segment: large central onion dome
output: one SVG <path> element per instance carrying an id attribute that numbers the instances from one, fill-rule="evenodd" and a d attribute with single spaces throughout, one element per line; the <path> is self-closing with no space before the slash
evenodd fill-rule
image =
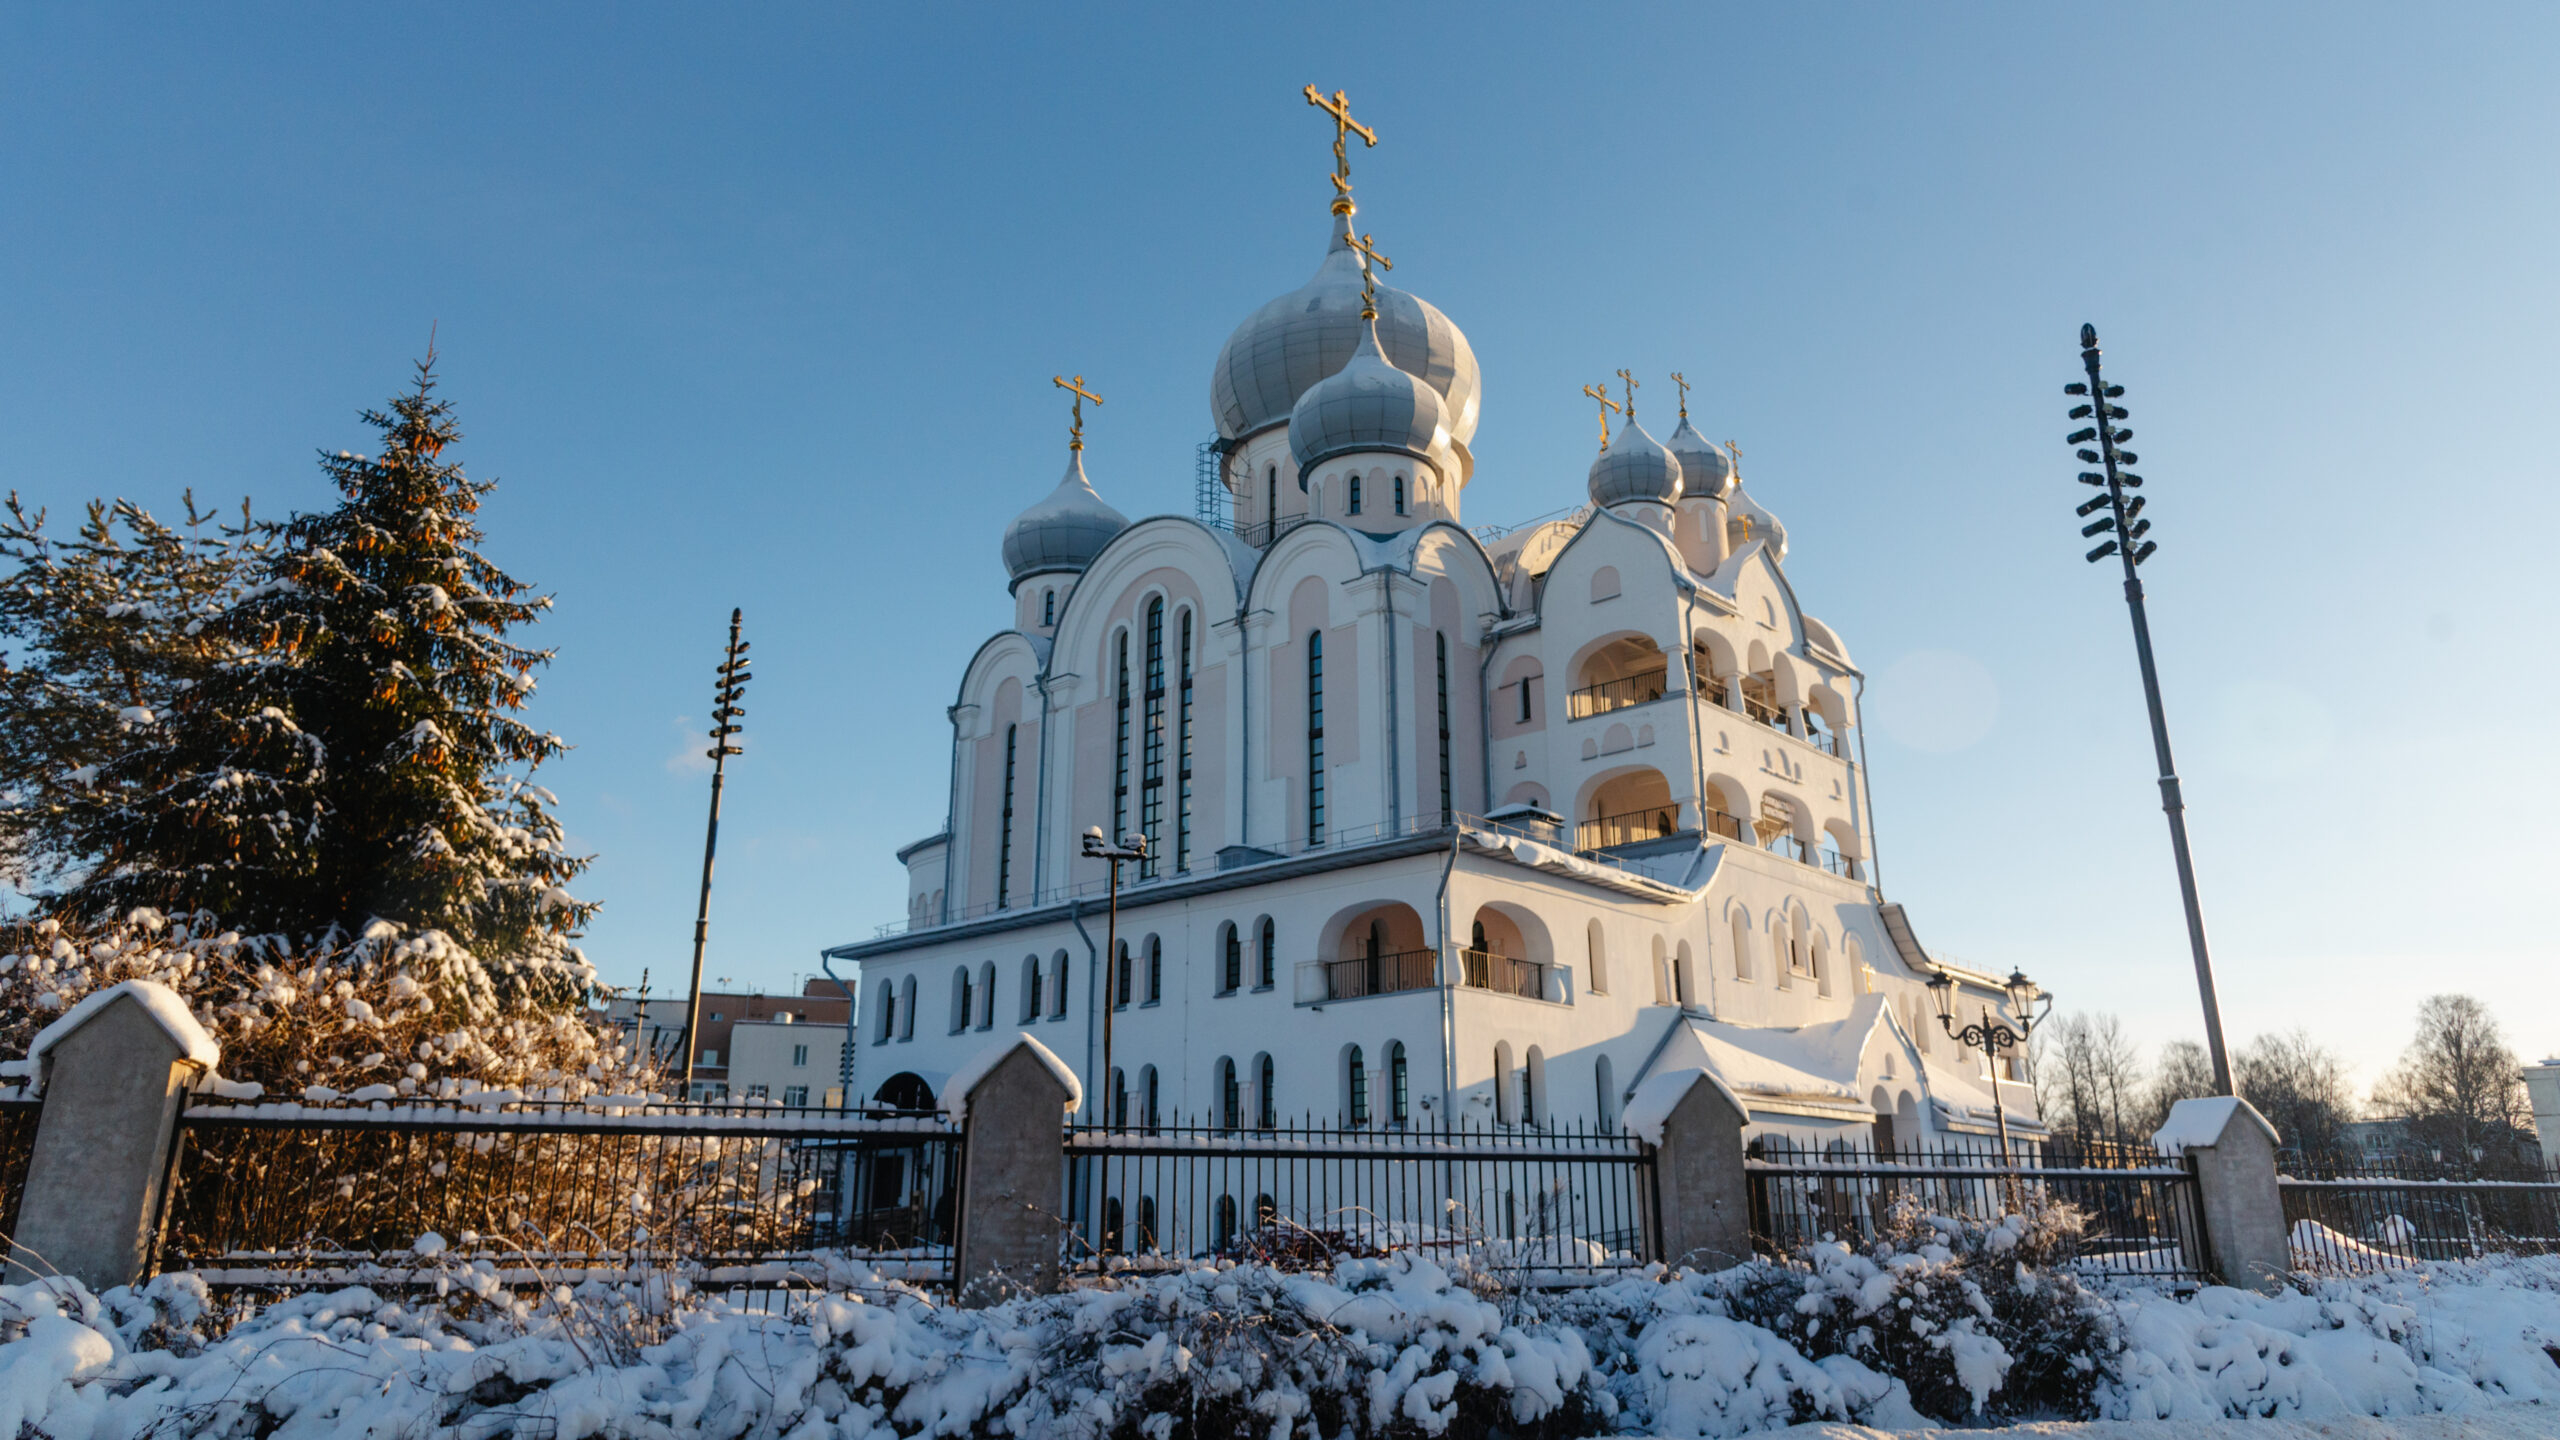
<path id="1" fill-rule="evenodd" d="M 1613 436 L 1607 449 L 1594 461 L 1589 471 L 1588 490 L 1593 502 L 1604 507 L 1639 501 L 1669 504 L 1681 498 L 1684 480 L 1682 466 L 1669 450 L 1630 418 Z"/>
<path id="2" fill-rule="evenodd" d="M 1725 498 L 1734 486 L 1735 473 L 1730 456 L 1720 447 L 1707 440 L 1684 415 L 1665 445 L 1679 464 L 1683 480 L 1683 498 L 1701 500 Z"/>
<path id="3" fill-rule="evenodd" d="M 1003 558 L 1014 586 L 1036 573 L 1083 570 L 1129 522 L 1126 517 L 1103 501 L 1088 481 L 1081 463 L 1081 447 L 1071 449 L 1068 469 L 1056 488 L 1045 498 L 1024 511 L 1006 528 L 1002 543 Z"/>
<path id="4" fill-rule="evenodd" d="M 1336 217 L 1329 249 L 1315 276 L 1305 285 L 1262 306 L 1230 336 L 1217 359 L 1212 388 L 1212 414 L 1221 438 L 1233 441 L 1290 418 L 1301 396 L 1348 363 L 1362 340 L 1362 274 L 1357 253 L 1350 247 L 1351 221 L 1346 215 Z M 1466 337 L 1436 308 L 1406 292 L 1380 285 L 1376 292 L 1378 342 L 1388 362 L 1428 383 L 1442 397 L 1448 435 L 1462 448 L 1471 440 L 1478 423 L 1481 377 Z"/>
<path id="5" fill-rule="evenodd" d="M 1336 456 L 1360 452 L 1397 452 L 1439 469 L 1438 455 L 1451 442 L 1441 393 L 1419 378 L 1389 363 L 1382 350 L 1377 324 L 1363 321 L 1357 348 L 1341 368 L 1307 390 L 1292 411 L 1288 434 L 1291 451 L 1302 472 Z"/>

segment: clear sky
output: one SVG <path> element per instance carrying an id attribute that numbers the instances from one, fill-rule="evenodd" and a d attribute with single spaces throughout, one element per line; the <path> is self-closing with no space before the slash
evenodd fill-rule
<path id="1" fill-rule="evenodd" d="M 491 556 L 559 596 L 536 718 L 578 746 L 549 772 L 604 908 L 588 947 L 609 979 L 666 986 L 685 966 L 701 838 L 708 683 L 729 607 L 743 605 L 758 661 L 747 754 L 732 767 L 709 975 L 781 987 L 904 908 L 894 849 L 943 823 L 948 705 L 966 655 L 1008 619 L 1000 528 L 1057 479 L 1066 418 L 1049 376 L 1081 372 L 1109 403 L 1088 419 L 1092 478 L 1127 513 L 1189 512 L 1212 359 L 1236 322 L 1313 271 L 1324 235 L 1330 133 L 1299 87 L 1346 88 L 1383 143 L 1354 158 L 1363 227 L 1470 336 L 1486 380 L 1469 522 L 1512 521 L 1581 500 L 1594 420 L 1577 388 L 1628 365 L 1664 403 L 1681 368 L 1708 433 L 1740 440 L 1753 491 L 1791 527 L 1790 579 L 1865 668 L 1882 882 L 1931 945 L 1988 968 L 2024 967 L 2075 1007 L 2120 1012 L 2149 1048 L 2199 1026 L 2123 605 L 2112 572 L 2083 565 L 2064 413 L 2079 323 L 2095 321 L 2131 411 L 2162 549 L 2145 571 L 2232 1039 L 2304 1024 L 2374 1074 L 2405 1042 L 2420 997 L 2459 988 L 2491 1001 L 2521 1051 L 2560 1051 L 2553 905 L 2553 332 L 2560 9 L 2317 7 L 847 7 L 37 7 L 0 8 L 0 481 L 39 501 L 255 497 L 270 515 L 327 501 L 313 451 L 362 445 L 355 412 L 392 392 L 435 328 L 471 471 L 504 481 L 486 514 Z"/>

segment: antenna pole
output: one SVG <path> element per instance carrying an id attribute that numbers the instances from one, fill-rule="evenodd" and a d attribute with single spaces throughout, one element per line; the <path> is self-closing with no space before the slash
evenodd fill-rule
<path id="1" fill-rule="evenodd" d="M 684 1099 L 691 1100 L 700 1022 L 702 974 L 707 943 L 709 909 L 727 756 L 743 753 L 732 741 L 742 728 L 736 722 L 746 713 L 737 703 L 749 678 L 748 642 L 741 640 L 742 610 L 733 608 L 728 639 L 715 690 L 714 725 L 709 734 L 713 742 L 706 754 L 715 761 L 696 923 L 694 929 L 690 985 L 684 1030 L 681 1087 Z"/>

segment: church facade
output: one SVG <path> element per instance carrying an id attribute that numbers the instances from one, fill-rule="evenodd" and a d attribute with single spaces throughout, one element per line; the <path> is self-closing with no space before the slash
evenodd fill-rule
<path id="1" fill-rule="evenodd" d="M 1228 514 L 1126 519 L 1087 480 L 1079 424 L 1063 479 L 1001 537 L 1016 616 L 969 660 L 954 695 L 947 826 L 900 851 L 911 896 L 905 923 L 826 952 L 861 969 L 855 1096 L 866 1102 L 920 1106 L 984 1047 L 1025 1031 L 1078 1071 L 1090 1119 L 1271 1125 L 1614 1127 L 1637 1084 L 1666 1069 L 1708 1069 L 1745 1101 L 1759 1135 L 1903 1147 L 1992 1132 L 1996 1105 L 2026 1138 L 2042 1134 L 2023 1071 L 1948 1040 L 1927 982 L 1949 975 L 1966 1018 L 2011 1006 L 1999 980 L 1934 959 L 1876 887 L 1860 729 L 1861 676 L 1841 636 L 1805 611 L 1784 570 L 1790 534 L 1686 415 L 1659 441 L 1637 420 L 1634 387 L 1569 516 L 1496 534 L 1461 524 L 1481 395 L 1476 359 L 1459 329 L 1423 299 L 1373 282 L 1344 186 L 1315 277 L 1249 316 L 1221 351 L 1210 387 Z M 1144 841 L 1147 858 L 1123 863 L 1113 934 L 1106 863 L 1083 854 L 1087 831 Z"/>

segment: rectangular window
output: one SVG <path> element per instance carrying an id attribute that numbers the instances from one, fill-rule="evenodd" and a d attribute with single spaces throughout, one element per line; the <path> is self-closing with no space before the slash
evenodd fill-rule
<path id="1" fill-rule="evenodd" d="M 1348 494 L 1348 514 L 1359 515 L 1362 510 L 1362 479 L 1355 475 L 1349 479 Z"/>
<path id="2" fill-rule="evenodd" d="M 1436 634 L 1437 700 L 1440 810 L 1445 824 L 1454 813 L 1452 739 L 1448 649 L 1445 633 Z"/>
<path id="3" fill-rule="evenodd" d="M 1130 771 L 1131 705 L 1128 635 L 1124 629 L 1117 637 L 1116 668 L 1115 744 L 1112 843 L 1116 846 L 1127 835 Z"/>
<path id="4" fill-rule="evenodd" d="M 1160 941 L 1150 940 L 1147 961 L 1146 1004 L 1160 1004 L 1162 999 L 1162 954 Z"/>
<path id="5" fill-rule="evenodd" d="M 1393 501 L 1394 513 L 1399 516 L 1407 515 L 1406 483 L 1405 476 L 1397 475 L 1393 481 Z"/>
<path id="6" fill-rule="evenodd" d="M 1000 910 L 1008 905 L 1011 842 L 1014 817 L 1014 803 L 1017 762 L 1018 726 L 1008 725 L 1006 729 L 999 853 L 996 881 L 996 905 Z"/>
<path id="7" fill-rule="evenodd" d="M 1310 633 L 1308 645 L 1308 715 L 1307 844 L 1317 846 L 1324 844 L 1325 820 L 1325 781 L 1323 660 L 1321 631 Z"/>
<path id="8" fill-rule="evenodd" d="M 705 1049 L 700 1052 L 699 1066 L 717 1068 L 720 1064 L 720 1052 L 715 1049 Z"/>
<path id="9" fill-rule="evenodd" d="M 1165 778 L 1165 726 L 1166 680 L 1163 618 L 1164 602 L 1160 598 L 1151 602 L 1147 610 L 1144 661 L 1143 723 L 1140 822 L 1147 852 L 1139 863 L 1139 879 L 1153 879 L 1160 873 L 1162 854 L 1163 789 Z"/>
<path id="10" fill-rule="evenodd" d="M 1532 707 L 1533 681 L 1535 677 L 1523 679 L 1520 684 L 1518 719 L 1522 724 L 1532 721 Z"/>
<path id="11" fill-rule="evenodd" d="M 1190 868 L 1192 834 L 1193 770 L 1193 717 L 1195 692 L 1192 650 L 1193 615 L 1186 610 L 1181 619 L 1178 656 L 1179 694 L 1177 713 L 1177 796 L 1175 870 L 1186 873 Z"/>
<path id="12" fill-rule="evenodd" d="M 760 1100 L 769 1098 L 769 1086 L 759 1084 L 747 1086 L 746 1098 L 750 1100 Z"/>
<path id="13" fill-rule="evenodd" d="M 809 1088 L 804 1085 L 786 1087 L 782 1102 L 788 1107 L 804 1107 L 808 1104 Z"/>
<path id="14" fill-rule="evenodd" d="M 791 1063 L 795 1068 L 807 1066 L 809 1055 L 809 1046 L 803 1044 L 793 1046 Z"/>

